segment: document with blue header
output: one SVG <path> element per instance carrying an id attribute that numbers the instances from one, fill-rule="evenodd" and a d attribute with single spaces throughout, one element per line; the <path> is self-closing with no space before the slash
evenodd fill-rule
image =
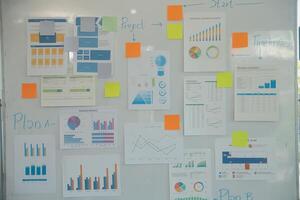
<path id="1" fill-rule="evenodd" d="M 75 56 L 74 74 L 81 75 L 98 75 L 99 78 L 107 78 L 111 76 L 112 71 L 112 67 L 114 40 L 114 33 L 102 31 L 102 17 L 76 17 L 75 24 L 76 22 L 75 31 L 77 37 L 78 45 L 77 53 L 76 51 Z M 103 71 L 109 71 L 109 74 L 102 75 Z M 109 70 L 106 69 L 109 68 Z"/>

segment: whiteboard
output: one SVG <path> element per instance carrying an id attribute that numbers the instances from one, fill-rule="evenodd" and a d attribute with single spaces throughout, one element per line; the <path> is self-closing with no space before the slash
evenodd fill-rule
<path id="1" fill-rule="evenodd" d="M 119 153 L 122 158 L 120 162 L 124 163 L 123 125 L 128 122 L 161 122 L 165 113 L 179 113 L 183 117 L 183 77 L 196 73 L 183 73 L 183 41 L 171 41 L 166 39 L 166 6 L 171 3 L 182 3 L 187 5 L 183 11 L 210 11 L 225 12 L 227 19 L 227 32 L 228 44 L 230 44 L 231 31 L 258 31 L 289 30 L 293 32 L 296 39 L 296 0 L 258 0 L 254 2 L 250 0 L 220 0 L 182 1 L 157 0 L 145 1 L 137 0 L 53 0 L 49 1 L 33 0 L 3 0 L 1 13 L 3 22 L 4 78 L 5 119 L 6 165 L 6 195 L 8 200 L 31 200 L 44 198 L 44 200 L 63 199 L 62 192 L 62 156 L 73 155 Z M 40 83 L 39 77 L 26 77 L 26 19 L 30 17 L 67 17 L 71 23 L 76 15 L 83 16 L 119 16 L 119 30 L 116 34 L 114 75 L 113 79 L 121 82 L 121 97 L 116 99 L 103 99 L 103 80 L 97 80 L 97 106 L 118 110 L 118 148 L 105 150 L 71 150 L 63 151 L 59 149 L 59 133 L 58 112 L 61 108 L 41 108 L 40 103 L 40 98 L 33 100 L 22 100 L 20 96 L 21 82 L 33 82 Z M 233 90 L 227 91 L 226 134 L 228 138 L 232 130 L 248 130 L 251 137 L 270 137 L 275 139 L 276 147 L 273 152 L 277 162 L 275 179 L 268 181 L 217 181 L 213 177 L 214 198 L 219 199 L 251 199 L 256 200 L 275 199 L 297 199 L 298 191 L 296 120 L 296 55 L 292 58 L 278 61 L 274 64 L 280 65 L 281 82 L 282 88 L 280 92 L 280 120 L 276 122 L 233 122 Z M 171 64 L 171 106 L 169 111 L 128 111 L 127 106 L 127 61 L 124 57 L 124 43 L 133 39 L 132 28 L 135 23 L 134 37 L 137 41 L 141 41 L 144 46 L 150 46 L 158 50 L 166 50 L 170 52 Z M 14 193 L 14 136 L 19 134 L 51 134 L 55 136 L 56 142 L 56 164 L 57 174 L 56 193 L 43 195 L 25 195 Z M 118 197 L 101 197 L 101 199 L 132 200 L 138 199 L 151 200 L 164 200 L 169 199 L 168 165 L 123 165 L 121 171 L 122 195 Z M 190 148 L 210 148 L 214 156 L 214 143 L 217 136 L 193 136 L 184 138 L 184 146 Z M 51 126 L 28 126 L 27 123 L 37 122 L 43 125 L 48 121 Z M 228 49 L 228 70 L 232 70 L 232 63 Z M 23 117 L 21 121 L 16 122 L 16 116 Z M 129 18 L 127 23 L 122 25 L 122 20 Z M 136 10 L 136 14 L 131 14 L 131 10 Z M 91 197 L 82 199 L 100 199 Z M 225 194 L 221 197 L 219 193 L 224 192 Z M 214 161 L 212 167 L 214 172 Z"/>

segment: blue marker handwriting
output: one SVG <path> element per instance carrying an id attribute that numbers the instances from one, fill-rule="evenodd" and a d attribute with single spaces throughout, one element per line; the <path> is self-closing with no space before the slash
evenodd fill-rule
<path id="1" fill-rule="evenodd" d="M 121 30 L 126 30 L 130 32 L 139 31 L 143 31 L 144 29 L 144 20 L 142 18 L 139 20 L 134 22 L 129 20 L 131 19 L 127 18 L 129 17 L 122 17 L 121 20 Z"/>
<path id="2" fill-rule="evenodd" d="M 25 130 L 42 129 L 47 129 L 52 127 L 56 125 L 56 123 L 48 119 L 43 119 L 45 120 L 39 119 L 35 119 L 31 118 L 26 114 L 22 112 L 18 112 L 14 114 L 13 115 L 13 129 L 16 130 L 21 129 Z"/>
<path id="3" fill-rule="evenodd" d="M 223 188 L 221 189 L 219 189 L 218 192 L 217 198 L 214 198 L 214 200 L 254 200 L 254 196 L 252 192 L 244 192 L 240 194 L 233 194 L 229 189 Z"/>

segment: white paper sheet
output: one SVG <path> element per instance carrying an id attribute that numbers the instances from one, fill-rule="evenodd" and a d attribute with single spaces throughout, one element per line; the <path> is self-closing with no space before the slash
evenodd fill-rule
<path id="1" fill-rule="evenodd" d="M 200 72 L 221 71 L 226 69 L 226 58 L 227 54 L 226 47 L 226 31 L 225 14 L 218 12 L 186 12 L 184 18 L 184 72 Z"/>
<path id="2" fill-rule="evenodd" d="M 278 80 L 279 76 L 276 67 L 243 67 L 239 66 L 235 68 L 235 96 L 234 119 L 237 121 L 277 121 L 279 118 L 279 101 L 278 84 Z"/>
<path id="3" fill-rule="evenodd" d="M 120 157 L 114 154 L 108 155 L 97 155 L 65 156 L 63 159 L 63 197 L 72 197 L 95 196 L 118 196 L 121 194 L 120 163 Z"/>
<path id="4" fill-rule="evenodd" d="M 231 52 L 233 61 L 240 64 L 247 63 L 253 63 L 258 64 L 262 63 L 267 64 L 273 64 L 275 60 L 284 60 L 291 59 L 295 56 L 294 47 L 294 39 L 292 31 L 256 31 L 248 33 L 248 47 L 242 48 L 232 48 Z"/>
<path id="5" fill-rule="evenodd" d="M 125 164 L 142 164 L 165 163 L 173 163 L 182 160 L 183 152 L 183 145 L 182 136 L 177 132 L 169 131 L 165 131 L 162 123 L 130 123 L 125 125 L 124 131 L 125 139 Z"/>
<path id="6" fill-rule="evenodd" d="M 204 76 L 190 77 L 186 76 L 184 80 L 184 135 L 225 135 L 225 90 L 216 87 L 216 76 Z"/>
<path id="7" fill-rule="evenodd" d="M 16 135 L 15 138 L 15 165 L 15 193 L 55 193 L 56 189 L 56 175 L 55 152 L 56 152 L 55 147 L 54 136 L 50 135 Z"/>
<path id="8" fill-rule="evenodd" d="M 170 164 L 169 169 L 170 198 L 170 200 L 186 200 L 190 199 L 199 200 L 212 200 L 211 172 L 211 153 L 210 149 L 185 149 L 184 152 L 184 161 L 172 164 Z"/>
<path id="9" fill-rule="evenodd" d="M 130 59 L 128 61 L 128 105 L 129 109 L 134 110 L 146 110 L 169 109 L 170 105 L 169 74 L 170 69 L 170 64 L 169 53 L 166 51 L 142 51 L 142 55 L 140 58 Z"/>
<path id="10" fill-rule="evenodd" d="M 30 18 L 27 22 L 27 74 L 32 76 L 47 75 L 63 75 L 67 73 L 67 56 L 68 56 L 65 52 L 65 46 L 64 44 L 67 31 L 67 20 L 64 18 Z"/>
<path id="11" fill-rule="evenodd" d="M 75 54 L 74 74 L 79 75 L 96 75 L 98 74 L 101 78 L 102 66 L 106 67 L 109 65 L 112 70 L 113 66 L 114 44 L 115 39 L 113 32 L 106 32 L 102 31 L 101 21 L 101 17 L 76 17 L 75 21 L 76 23 L 75 30 L 76 36 L 78 40 L 78 48 Z"/>
<path id="12" fill-rule="evenodd" d="M 60 145 L 62 149 L 69 149 L 92 148 L 107 148 L 116 146 L 117 130 L 117 126 L 116 111 L 98 108 L 90 108 L 86 108 L 76 109 L 65 109 L 60 112 Z"/>
<path id="13" fill-rule="evenodd" d="M 72 77 L 45 77 L 41 78 L 41 105 L 44 107 L 67 106 L 95 106 L 95 77 L 91 76 L 74 76 Z"/>
<path id="14" fill-rule="evenodd" d="M 272 139 L 268 138 L 249 138 L 249 146 L 244 148 L 238 147 L 233 147 L 231 144 L 231 138 L 217 138 L 215 144 L 215 148 L 216 178 L 219 180 L 267 180 L 271 178 L 274 173 L 274 169 L 272 157 L 272 149 L 274 144 Z"/>

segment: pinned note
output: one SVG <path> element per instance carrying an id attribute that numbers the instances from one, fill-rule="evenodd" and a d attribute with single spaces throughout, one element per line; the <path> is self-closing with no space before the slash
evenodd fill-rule
<path id="1" fill-rule="evenodd" d="M 109 98 L 119 97 L 120 95 L 120 83 L 118 82 L 105 82 L 104 87 L 104 97 Z"/>
<path id="2" fill-rule="evenodd" d="M 173 115 L 165 115 L 164 118 L 164 126 L 165 130 L 176 130 L 180 129 L 180 115 L 176 114 L 171 114 Z"/>
<path id="3" fill-rule="evenodd" d="M 233 131 L 232 134 L 232 146 L 237 147 L 248 147 L 248 142 L 249 136 L 247 131 Z"/>
<path id="4" fill-rule="evenodd" d="M 127 42 L 125 45 L 125 54 L 126 58 L 130 58 L 139 57 L 141 56 L 141 43 L 139 42 Z"/>
<path id="5" fill-rule="evenodd" d="M 99 68 L 97 68 L 98 74 L 98 78 L 103 79 L 111 77 L 112 73 L 112 64 L 110 63 L 98 63 L 97 67 Z"/>
<path id="6" fill-rule="evenodd" d="M 181 23 L 177 23 L 179 24 L 167 24 L 167 38 L 171 40 L 181 40 L 183 37 L 183 24 Z"/>
<path id="7" fill-rule="evenodd" d="M 181 5 L 169 5 L 167 8 L 167 19 L 171 21 L 182 20 L 183 18 L 183 6 Z"/>
<path id="8" fill-rule="evenodd" d="M 216 74 L 217 78 L 217 88 L 232 88 L 233 84 L 233 77 L 232 72 L 220 72 Z"/>
<path id="9" fill-rule="evenodd" d="M 25 99 L 33 99 L 37 97 L 37 87 L 36 83 L 23 83 L 22 86 L 21 91 L 22 89 L 22 98 Z"/>
<path id="10" fill-rule="evenodd" d="M 51 34 L 51 36 L 55 35 L 55 26 L 54 21 L 41 21 L 40 23 L 39 30 L 39 34 L 43 36 L 45 35 L 46 36 L 50 36 Z"/>
<path id="11" fill-rule="evenodd" d="M 80 31 L 83 32 L 95 32 L 96 24 L 96 18 L 94 17 L 81 17 L 80 20 Z"/>
<path id="12" fill-rule="evenodd" d="M 116 32 L 117 30 L 117 17 L 111 16 L 103 16 L 102 19 L 102 25 L 103 31 L 110 32 Z"/>
<path id="13" fill-rule="evenodd" d="M 232 34 L 232 48 L 247 48 L 248 46 L 248 33 L 246 32 L 235 32 L 233 33 Z"/>

